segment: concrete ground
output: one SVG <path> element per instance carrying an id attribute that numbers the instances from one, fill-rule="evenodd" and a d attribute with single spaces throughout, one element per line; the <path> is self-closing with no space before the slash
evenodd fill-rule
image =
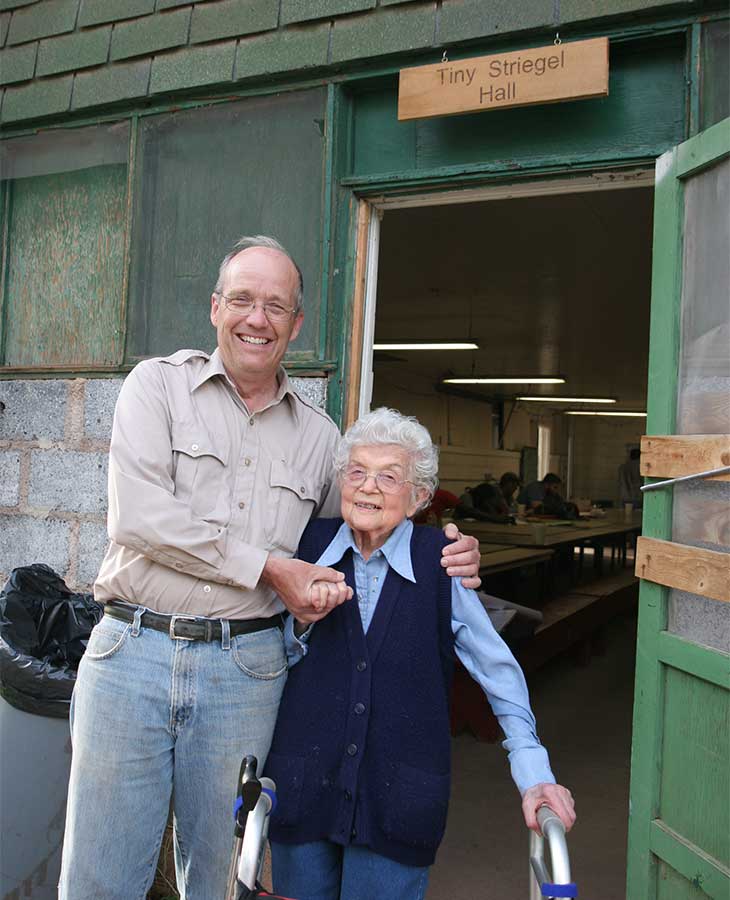
<path id="1" fill-rule="evenodd" d="M 636 619 L 631 613 L 617 618 L 604 629 L 602 653 L 593 655 L 587 665 L 578 665 L 569 654 L 555 659 L 532 675 L 529 689 L 541 739 L 548 748 L 556 778 L 573 792 L 579 821 L 568 837 L 573 880 L 578 884 L 579 896 L 588 900 L 622 900 L 625 896 L 626 850 Z M 482 744 L 466 733 L 453 740 L 453 782 L 448 827 L 431 876 L 427 900 L 455 900 L 458 896 L 471 900 L 522 900 L 528 898 L 528 833 L 522 819 L 519 796 L 509 776 L 506 755 L 500 744 Z"/>

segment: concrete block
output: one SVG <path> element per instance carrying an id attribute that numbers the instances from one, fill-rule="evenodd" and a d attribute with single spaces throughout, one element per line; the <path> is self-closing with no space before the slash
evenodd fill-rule
<path id="1" fill-rule="evenodd" d="M 291 380 L 294 388 L 298 394 L 320 408 L 325 409 L 327 398 L 327 378 L 297 377 L 292 377 Z"/>
<path id="2" fill-rule="evenodd" d="M 63 439 L 67 399 L 67 381 L 58 379 L 51 380 L 22 380 L 0 381 L 0 440 L 10 440 L 37 441 L 43 439 L 52 441 Z"/>
<path id="3" fill-rule="evenodd" d="M 80 525 L 78 564 L 77 569 L 77 581 L 80 586 L 90 587 L 96 578 L 108 544 L 106 525 L 102 523 L 85 522 Z"/>
<path id="4" fill-rule="evenodd" d="M 82 0 L 79 15 L 78 27 L 83 27 L 142 16 L 153 12 L 155 7 L 155 0 Z"/>
<path id="5" fill-rule="evenodd" d="M 492 0 L 488 3 L 478 0 L 452 0 L 442 6 L 437 38 L 437 44 L 448 44 L 480 37 L 551 26 L 553 22 L 553 0 L 533 0 L 528 4 L 517 4 L 510 0 Z"/>
<path id="6" fill-rule="evenodd" d="M 190 8 L 147 17 L 115 26 L 111 49 L 111 60 L 154 53 L 159 50 L 177 46 L 187 43 L 191 14 Z"/>
<path id="7" fill-rule="evenodd" d="M 1 450 L 0 455 L 0 507 L 14 507 L 18 505 L 19 501 L 20 461 L 20 453 L 12 450 Z"/>
<path id="8" fill-rule="evenodd" d="M 29 496 L 28 501 L 31 507 L 69 512 L 90 513 L 105 513 L 107 505 L 107 480 L 108 458 L 106 453 L 53 450 L 32 450 L 31 455 L 31 466 Z"/>
<path id="9" fill-rule="evenodd" d="M 31 82 L 27 85 L 6 88 L 2 109 L 2 121 L 7 122 L 38 118 L 63 112 L 69 109 L 73 80 L 73 75 L 46 79 Z"/>
<path id="10" fill-rule="evenodd" d="M 27 516 L 1 515 L 0 520 L 0 532 L 3 536 L 0 546 L 0 572 L 6 578 L 14 568 L 44 562 L 62 576 L 67 572 L 69 565 L 69 553 L 70 527 L 69 523 L 54 519 Z"/>
<path id="11" fill-rule="evenodd" d="M 149 83 L 151 63 L 149 59 L 127 63 L 110 64 L 103 68 L 77 74 L 75 81 L 72 104 L 73 109 L 99 105 L 146 95 Z"/>
<path id="12" fill-rule="evenodd" d="M 104 63 L 108 60 L 111 27 L 103 27 L 43 40 L 40 45 L 36 75 L 40 77 L 61 72 L 75 70 Z"/>
<path id="13" fill-rule="evenodd" d="M 239 41 L 234 76 L 236 80 L 257 75 L 275 73 L 326 65 L 327 61 L 330 27 L 329 22 L 306 27 L 293 27 L 247 38 Z"/>
<path id="14" fill-rule="evenodd" d="M 16 11 L 12 17 L 8 39 L 8 43 L 13 44 L 22 43 L 48 36 L 72 31 L 75 26 L 79 0 L 43 0 L 43 1 Z"/>
<path id="15" fill-rule="evenodd" d="M 124 379 L 118 379 L 101 379 L 89 380 L 85 387 L 84 430 L 88 438 L 110 440 L 115 405 Z"/>
<path id="16" fill-rule="evenodd" d="M 238 0 L 220 0 L 222 1 L 194 7 L 190 38 L 190 43 L 206 42 L 228 37 L 235 37 L 276 28 L 278 19 L 278 0 L 247 0 L 246 4 Z"/>
<path id="17" fill-rule="evenodd" d="M 17 47 L 10 47 L 0 51 L 0 84 L 8 84 L 27 80 L 33 77 L 35 66 L 38 45 L 36 42 Z"/>
<path id="18" fill-rule="evenodd" d="M 282 0 L 281 13 L 281 25 L 307 20 L 336 17 L 340 15 L 375 8 L 375 0 Z"/>
<path id="19" fill-rule="evenodd" d="M 170 92 L 187 88 L 217 83 L 229 82 L 232 76 L 236 50 L 236 42 L 232 41 L 222 44 L 188 48 L 155 57 L 153 64 L 149 92 L 153 93 Z"/>
<path id="20" fill-rule="evenodd" d="M 432 2 L 424 3 L 420 2 L 407 5 L 401 8 L 378 9 L 372 12 L 334 20 L 332 40 L 331 61 L 336 63 L 349 60 L 370 58 L 384 54 L 401 52 L 429 46 L 433 43 L 435 8 Z"/>
<path id="21" fill-rule="evenodd" d="M 0 15 L 0 47 L 4 46 L 6 39 L 8 31 L 10 18 L 10 13 L 4 13 Z"/>

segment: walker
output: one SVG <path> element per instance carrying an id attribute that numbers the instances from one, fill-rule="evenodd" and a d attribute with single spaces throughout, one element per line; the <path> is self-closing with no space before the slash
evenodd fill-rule
<path id="1" fill-rule="evenodd" d="M 255 900 L 260 897 L 275 900 L 288 900 L 279 895 L 268 893 L 259 883 L 262 868 L 270 815 L 276 804 L 276 787 L 272 779 L 265 777 L 257 778 L 257 757 L 247 755 L 243 760 L 239 774 L 234 812 L 234 826 L 235 844 L 231 863 L 225 900 Z M 571 881 L 570 867 L 563 823 L 552 809 L 545 806 L 538 810 L 537 817 L 543 836 L 530 832 L 530 900 L 556 900 L 560 898 L 577 898 L 577 885 Z M 543 859 L 545 839 L 549 844 L 552 870 L 552 877 Z"/>

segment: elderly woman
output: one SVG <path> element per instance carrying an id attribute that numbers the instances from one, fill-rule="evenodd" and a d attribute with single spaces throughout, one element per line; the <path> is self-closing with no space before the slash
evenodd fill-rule
<path id="1" fill-rule="evenodd" d="M 337 451 L 336 464 L 341 485 L 342 519 L 311 521 L 300 542 L 299 557 L 342 570 L 355 596 L 313 626 L 287 624 L 290 673 L 265 771 L 278 782 L 278 802 L 270 828 L 275 891 L 298 900 L 416 900 L 425 896 L 429 868 L 445 830 L 450 778 L 449 699 L 454 652 L 483 689 L 506 735 L 512 776 L 521 794 L 526 825 L 536 830 L 536 811 L 548 803 L 570 829 L 575 818 L 571 793 L 555 783 L 546 752 L 538 740 L 522 671 L 495 631 L 476 594 L 446 575 L 441 563 L 442 532 L 428 527 L 414 527 L 409 518 L 428 503 L 436 485 L 437 452 L 426 429 L 414 419 L 382 407 L 360 418 L 347 432 Z M 328 585 L 314 587 L 326 594 Z"/>

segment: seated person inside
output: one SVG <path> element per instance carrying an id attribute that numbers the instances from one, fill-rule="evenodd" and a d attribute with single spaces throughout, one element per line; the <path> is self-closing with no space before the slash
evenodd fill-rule
<path id="1" fill-rule="evenodd" d="M 429 869 L 444 833 L 450 789 L 449 700 L 455 653 L 483 689 L 504 731 L 512 776 L 522 796 L 525 823 L 535 830 L 537 808 L 549 804 L 569 829 L 576 820 L 571 792 L 555 783 L 545 748 L 539 742 L 522 670 L 494 629 L 476 594 L 446 574 L 440 562 L 443 533 L 429 527 L 414 527 L 410 519 L 429 499 L 436 485 L 437 452 L 426 429 L 414 419 L 382 407 L 362 417 L 350 428 L 336 451 L 335 466 L 340 481 L 342 519 L 311 521 L 299 545 L 299 557 L 341 570 L 355 595 L 311 627 L 289 619 L 285 630 L 290 670 L 265 771 L 277 782 L 278 802 L 270 826 L 274 890 L 278 893 L 308 900 L 416 900 L 425 897 Z M 317 582 L 311 590 L 326 597 L 329 585 Z"/>
<path id="2" fill-rule="evenodd" d="M 507 472 L 501 476 L 499 483 L 488 480 L 479 484 L 473 488 L 468 488 L 460 498 L 454 514 L 454 520 L 471 519 L 504 524 L 513 522 L 512 502 L 514 493 L 520 485 L 519 476 L 512 472 Z"/>
<path id="3" fill-rule="evenodd" d="M 534 481 L 525 486 L 518 496 L 518 503 L 526 505 L 528 515 L 531 514 L 571 519 L 578 516 L 577 507 L 572 503 L 565 500 L 560 493 L 562 482 L 559 476 L 553 473 L 547 473 L 541 481 Z"/>

